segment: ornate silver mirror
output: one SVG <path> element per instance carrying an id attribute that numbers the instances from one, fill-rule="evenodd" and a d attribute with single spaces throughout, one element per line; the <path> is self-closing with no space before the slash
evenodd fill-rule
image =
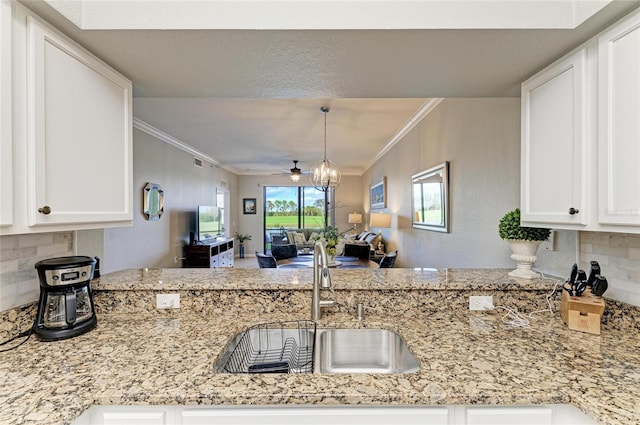
<path id="1" fill-rule="evenodd" d="M 164 212 L 164 192 L 159 184 L 151 183 L 147 183 L 144 188 L 143 193 L 143 212 L 148 221 L 158 221 Z"/>
<path id="2" fill-rule="evenodd" d="M 444 162 L 412 176 L 412 224 L 413 228 L 444 232 L 448 232 L 449 221 L 448 188 L 448 162 Z"/>

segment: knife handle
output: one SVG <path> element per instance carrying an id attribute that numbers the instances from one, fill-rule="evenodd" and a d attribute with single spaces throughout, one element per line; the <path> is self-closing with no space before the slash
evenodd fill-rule
<path id="1" fill-rule="evenodd" d="M 591 264 L 591 268 L 587 284 L 588 287 L 592 287 L 596 280 L 596 276 L 601 274 L 601 270 L 598 262 L 596 261 L 591 261 L 590 264 Z"/>
<path id="2" fill-rule="evenodd" d="M 592 295 L 600 297 L 604 294 L 608 288 L 608 282 L 606 278 L 602 276 L 598 275 L 597 274 L 594 284 L 592 288 Z"/>
<path id="3" fill-rule="evenodd" d="M 578 271 L 578 267 L 576 263 L 574 263 L 571 269 L 569 281 L 570 284 L 572 284 L 575 282 L 577 275 Z"/>

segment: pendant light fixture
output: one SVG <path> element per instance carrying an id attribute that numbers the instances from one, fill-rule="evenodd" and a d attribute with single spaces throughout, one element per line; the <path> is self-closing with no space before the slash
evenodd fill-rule
<path id="1" fill-rule="evenodd" d="M 310 180 L 312 185 L 318 190 L 326 192 L 330 187 L 334 187 L 339 184 L 341 177 L 341 172 L 339 166 L 333 161 L 328 159 L 326 153 L 326 116 L 330 109 L 323 105 L 320 109 L 324 114 L 324 155 L 323 159 L 316 162 L 312 165 L 310 172 Z"/>
<path id="2" fill-rule="evenodd" d="M 294 168 L 290 169 L 291 173 L 290 177 L 293 182 L 299 182 L 300 179 L 302 175 L 302 171 L 297 166 L 298 160 L 293 160 L 294 164 Z"/>

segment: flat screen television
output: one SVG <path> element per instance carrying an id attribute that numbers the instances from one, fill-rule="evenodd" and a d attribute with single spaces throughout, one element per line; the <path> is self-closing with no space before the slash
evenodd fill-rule
<path id="1" fill-rule="evenodd" d="M 197 229 L 198 241 L 201 243 L 207 243 L 208 241 L 212 241 L 216 239 L 216 237 L 221 236 L 221 209 L 213 206 L 204 206 L 198 206 L 197 225 Z"/>

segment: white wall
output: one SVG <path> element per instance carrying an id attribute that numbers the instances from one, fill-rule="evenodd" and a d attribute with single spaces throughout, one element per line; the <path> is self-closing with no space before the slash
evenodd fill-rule
<path id="1" fill-rule="evenodd" d="M 138 130 L 134 130 L 134 227 L 114 228 L 98 231 L 78 231 L 78 251 L 88 246 L 95 251 L 102 243 L 101 272 L 107 272 L 129 268 L 158 267 L 181 267 L 182 262 L 174 263 L 174 257 L 184 257 L 184 246 L 189 242 L 189 232 L 195 230 L 195 213 L 198 205 L 216 205 L 216 192 L 226 181 L 226 189 L 231 192 L 231 222 L 228 231 L 231 237 L 236 230 L 237 213 L 236 209 L 237 177 L 233 174 L 204 162 L 202 169 L 193 166 L 193 156 Z M 142 202 L 143 188 L 148 181 L 162 185 L 165 194 L 164 205 L 164 214 L 159 221 L 147 221 L 142 212 Z"/>
<path id="2" fill-rule="evenodd" d="M 499 220 L 503 214 L 519 206 L 520 174 L 520 109 L 519 98 L 505 99 L 445 99 L 426 117 L 363 176 L 363 186 L 367 187 L 386 175 L 388 201 L 386 211 L 392 214 L 392 228 L 383 230 L 387 251 L 398 249 L 398 266 L 403 267 L 514 267 L 508 245 L 499 238 L 497 230 Z M 414 229 L 411 225 L 411 176 L 444 161 L 450 161 L 450 233 L 443 233 Z M 551 253 L 539 252 L 538 268 L 548 273 L 563 273 L 575 260 L 575 232 L 558 232 L 557 241 L 558 251 Z M 368 212 L 368 192 L 362 207 Z"/>
<path id="3" fill-rule="evenodd" d="M 245 251 L 247 255 L 251 255 L 256 251 L 263 251 L 264 243 L 263 224 L 264 204 L 263 187 L 268 186 L 295 186 L 288 176 L 238 176 L 238 186 L 237 207 L 239 212 L 238 219 L 238 232 L 252 234 L 252 240 L 245 243 Z M 343 176 L 336 190 L 336 224 L 341 231 L 353 226 L 348 224 L 348 212 L 362 212 L 363 187 L 361 176 Z M 257 210 L 255 215 L 242 215 L 242 198 L 256 198 Z M 305 182 L 300 181 L 304 185 L 309 185 Z"/>

